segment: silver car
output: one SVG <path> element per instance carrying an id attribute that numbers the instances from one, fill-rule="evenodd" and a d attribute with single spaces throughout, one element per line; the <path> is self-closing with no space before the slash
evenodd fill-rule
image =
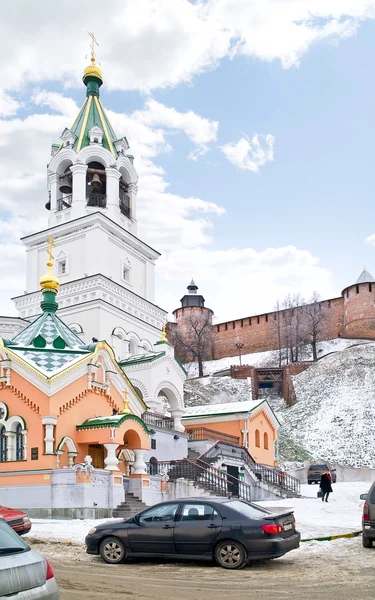
<path id="1" fill-rule="evenodd" d="M 5 599 L 13 598 L 19 600 L 59 600 L 59 593 L 57 584 L 51 566 L 43 556 L 29 547 L 11 528 L 4 520 L 0 518 L 0 599 Z"/>

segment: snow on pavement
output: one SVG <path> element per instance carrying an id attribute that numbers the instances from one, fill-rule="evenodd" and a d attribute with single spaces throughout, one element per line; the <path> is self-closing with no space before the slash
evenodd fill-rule
<path id="1" fill-rule="evenodd" d="M 334 491 L 329 497 L 328 503 L 322 502 L 317 496 L 319 485 L 301 484 L 301 498 L 284 499 L 276 501 L 265 501 L 257 503 L 263 506 L 277 510 L 281 508 L 293 508 L 297 524 L 297 528 L 301 533 L 303 539 L 307 539 L 360 531 L 363 506 L 363 501 L 359 499 L 360 494 L 367 492 L 370 486 L 369 482 L 338 482 L 332 486 Z"/>
<path id="2" fill-rule="evenodd" d="M 361 519 L 363 504 L 359 497 L 361 493 L 367 492 L 370 486 L 369 482 L 338 483 L 333 485 L 333 492 L 330 496 L 328 504 L 317 498 L 318 485 L 301 485 L 302 498 L 297 498 L 258 502 L 258 504 L 278 511 L 282 508 L 293 508 L 297 524 L 297 528 L 304 539 L 328 536 L 357 531 L 361 530 Z M 58 541 L 76 544 L 82 544 L 86 535 L 92 527 L 108 519 L 94 520 L 54 520 L 32 519 L 32 529 L 25 539 L 47 541 Z"/>

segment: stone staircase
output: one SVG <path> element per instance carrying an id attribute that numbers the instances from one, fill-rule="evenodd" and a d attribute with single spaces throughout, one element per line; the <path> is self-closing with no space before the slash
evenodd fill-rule
<path id="1" fill-rule="evenodd" d="M 142 501 L 135 497 L 133 493 L 128 492 L 126 495 L 126 500 L 119 505 L 113 511 L 113 518 L 127 518 L 132 516 L 146 509 L 148 507 Z"/>

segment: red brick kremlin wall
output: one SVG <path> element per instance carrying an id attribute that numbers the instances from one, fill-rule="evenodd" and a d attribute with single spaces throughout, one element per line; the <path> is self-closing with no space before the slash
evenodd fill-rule
<path id="1" fill-rule="evenodd" d="M 229 356 L 238 356 L 239 352 L 235 345 L 242 342 L 244 346 L 241 350 L 241 354 L 246 354 L 277 349 L 277 336 L 275 326 L 275 321 L 277 317 L 277 312 L 272 312 L 218 324 L 213 325 L 212 342 L 212 358 L 216 359 Z M 319 336 L 319 340 L 326 340 L 336 338 L 339 334 L 343 335 L 344 323 L 344 299 L 342 297 L 321 302 L 325 308 L 327 313 L 322 330 Z"/>
<path id="2" fill-rule="evenodd" d="M 321 302 L 326 311 L 326 317 L 319 335 L 318 341 L 330 340 L 338 337 L 375 339 L 375 283 L 363 283 L 350 286 L 342 291 L 342 296 Z M 241 353 L 246 354 L 278 349 L 275 323 L 277 312 L 270 312 L 212 325 L 211 359 L 216 359 L 233 356 L 238 356 L 239 351 L 236 347 L 237 342 L 244 344 Z M 181 308 L 174 312 L 177 323 L 168 323 L 167 331 L 171 333 L 179 326 L 186 327 L 189 312 L 197 309 L 185 307 L 182 312 Z"/>

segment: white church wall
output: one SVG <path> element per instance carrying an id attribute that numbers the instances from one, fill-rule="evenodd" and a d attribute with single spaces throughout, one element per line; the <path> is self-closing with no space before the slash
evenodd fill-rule
<path id="1" fill-rule="evenodd" d="M 156 443 L 156 449 L 152 449 L 146 452 L 144 456 L 145 462 L 149 462 L 151 457 L 155 457 L 159 461 L 180 460 L 187 457 L 188 451 L 188 436 L 179 432 L 167 430 L 151 426 L 149 427 L 155 431 L 155 434 L 151 435 L 151 439 L 155 439 Z M 174 439 L 176 435 L 178 439 Z"/>

